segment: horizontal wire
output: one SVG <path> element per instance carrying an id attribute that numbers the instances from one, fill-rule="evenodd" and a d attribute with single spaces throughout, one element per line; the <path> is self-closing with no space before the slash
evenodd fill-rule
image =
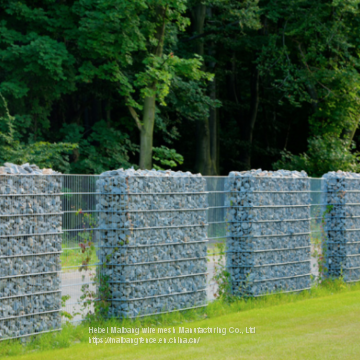
<path id="1" fill-rule="evenodd" d="M 117 214 L 138 213 L 147 213 L 168 212 L 172 212 L 197 211 L 206 211 L 210 208 L 207 207 L 205 208 L 191 208 L 181 209 L 183 208 L 177 209 L 161 209 L 141 210 L 143 209 L 135 210 L 127 210 L 129 209 L 121 210 L 96 210 L 90 212 L 93 212 L 103 213 L 110 214 Z M 74 210 L 72 211 L 64 211 L 64 213 L 77 213 L 79 212 Z M 82 213 L 87 213 L 91 211 L 86 211 L 82 210 Z"/>
<path id="2" fill-rule="evenodd" d="M 34 256 L 32 257 L 41 256 L 55 254 L 60 254 L 64 252 L 62 251 L 58 251 L 54 252 L 50 252 L 40 253 L 26 254 L 22 254 L 6 256 L 0 256 L 0 259 L 14 258 L 19 257 L 27 257 Z"/>
<path id="3" fill-rule="evenodd" d="M 67 251 L 74 250 L 81 250 L 80 243 L 79 244 L 78 243 L 79 247 L 65 248 L 63 248 L 63 252 L 65 256 L 67 257 L 67 254 L 65 254 Z M 99 248 L 96 244 L 94 245 L 95 249 L 98 249 Z"/>
<path id="4" fill-rule="evenodd" d="M 92 282 L 81 283 L 73 284 L 61 285 L 61 288 L 69 287 L 71 286 L 72 288 L 72 286 L 87 285 L 96 284 L 96 282 L 94 281 Z"/>
<path id="5" fill-rule="evenodd" d="M 0 238 L 17 237 L 30 236 L 36 236 L 53 235 L 60 235 L 64 233 L 62 232 L 49 232 L 47 233 L 41 233 L 25 234 L 7 235 L 1 235 Z"/>
<path id="6" fill-rule="evenodd" d="M 184 261 L 195 260 L 199 260 L 206 259 L 206 256 L 203 257 L 187 258 L 164 260 L 148 262 L 135 263 L 123 264 L 119 264 L 109 263 L 105 265 L 107 266 L 129 266 L 142 265 L 153 264 L 164 263 L 173 262 Z"/>
<path id="7" fill-rule="evenodd" d="M 273 249 L 255 250 L 248 250 L 230 251 L 225 251 L 225 253 L 256 253 L 267 252 L 282 251 L 286 251 L 297 250 L 307 248 L 311 248 L 311 246 L 304 246 L 300 247 L 289 248 Z"/>
<path id="8" fill-rule="evenodd" d="M 248 280 L 232 281 L 235 283 L 250 283 L 248 284 L 264 282 L 269 281 L 274 281 L 287 279 L 291 279 L 301 277 L 309 276 L 312 274 L 310 273 L 306 273 L 308 274 L 304 274 L 291 276 L 277 278 L 273 278 L 261 280 L 246 281 Z"/>
<path id="9" fill-rule="evenodd" d="M 224 237 L 239 238 L 254 238 L 273 237 L 289 237 L 303 235 L 308 235 L 312 233 L 310 232 L 306 232 L 302 233 L 294 233 L 290 234 L 290 233 L 283 234 L 279 234 L 261 235 L 228 235 Z"/>
<path id="10" fill-rule="evenodd" d="M 63 232 L 81 231 L 90 230 L 110 231 L 114 230 L 115 231 L 120 231 L 118 230 L 125 231 L 143 230 L 158 229 L 178 228 L 191 227 L 204 227 L 208 224 L 204 222 L 203 224 L 190 224 L 186 225 L 166 226 L 146 227 L 140 227 L 134 228 L 130 227 L 108 228 L 96 228 L 76 229 L 64 229 Z"/>
<path id="11" fill-rule="evenodd" d="M 327 242 L 323 245 L 330 244 L 344 245 L 351 244 L 360 244 L 360 241 L 346 242 L 339 242 L 341 243 L 337 242 L 331 241 L 325 241 Z"/>
<path id="12" fill-rule="evenodd" d="M 311 262 L 311 260 L 309 258 L 308 260 L 304 260 L 292 262 L 278 263 L 271 264 L 257 265 L 228 265 L 225 267 L 230 268 L 256 268 L 272 266 L 279 266 L 292 264 L 299 263 Z"/>
<path id="13" fill-rule="evenodd" d="M 76 302 L 66 303 L 65 308 L 66 310 L 66 307 L 75 305 L 79 305 L 88 304 L 89 300 L 83 300 L 85 301 L 80 301 Z M 94 299 L 90 301 L 95 302 L 101 301 L 97 299 Z"/>
<path id="14" fill-rule="evenodd" d="M 349 229 L 333 228 L 324 228 L 324 231 L 327 232 L 338 231 L 345 232 L 349 232 L 360 231 L 360 229 Z M 329 234 L 328 235 L 329 237 Z"/>
<path id="15" fill-rule="evenodd" d="M 104 248 L 116 248 L 120 249 L 125 248 L 133 248 L 137 249 L 147 247 L 169 246 L 176 245 L 183 245 L 201 243 L 205 243 L 209 241 L 207 240 L 203 240 L 199 241 L 182 242 L 172 243 L 164 243 L 156 244 L 136 245 L 128 245 L 108 246 L 98 246 L 99 249 Z"/>
<path id="16" fill-rule="evenodd" d="M 338 255 L 334 255 L 330 253 L 330 254 L 327 255 L 328 258 L 335 258 L 333 257 L 338 258 L 338 257 L 340 258 L 344 258 L 353 257 L 360 256 L 360 254 L 350 254 Z M 332 252 L 331 250 L 328 251 Z"/>
<path id="17" fill-rule="evenodd" d="M 51 310 L 43 312 L 34 313 L 30 313 L 22 315 L 13 316 L 2 318 L 1 317 L 1 321 L 14 319 L 18 318 L 34 316 L 39 315 L 47 314 L 51 313 L 60 312 L 61 310 L 62 309 L 57 309 L 55 310 Z"/>
<path id="18" fill-rule="evenodd" d="M 249 209 L 268 208 L 289 208 L 306 207 L 310 207 L 311 205 L 312 204 L 300 205 L 295 204 L 291 205 L 292 204 L 286 205 L 272 205 L 268 204 L 270 205 L 263 205 L 259 206 L 255 205 L 251 206 L 252 205 L 246 206 L 238 205 L 220 206 L 217 208 L 223 208 L 236 209 L 240 208 L 241 209 Z"/>
<path id="19" fill-rule="evenodd" d="M 347 270 L 355 270 L 360 269 L 360 266 L 356 266 L 358 267 L 331 267 L 331 270 L 341 270 L 341 269 L 349 271 Z"/>
<path id="20" fill-rule="evenodd" d="M 197 290 L 182 292 L 165 294 L 159 295 L 150 296 L 146 297 L 138 298 L 120 299 L 116 299 L 112 298 L 113 299 L 108 299 L 108 301 L 123 302 L 142 300 L 150 299 L 154 298 L 167 297 L 180 295 L 184 295 L 199 292 L 206 291 L 206 288 L 205 288 Z"/>
<path id="21" fill-rule="evenodd" d="M 305 218 L 303 219 L 293 219 L 275 220 L 250 220 L 244 221 L 246 220 L 232 221 L 226 221 L 226 223 L 240 223 L 238 224 L 247 223 L 255 223 L 253 224 L 262 223 L 276 223 L 281 222 L 279 223 L 286 222 L 292 222 L 309 221 L 313 219 L 314 218 Z"/>
<path id="22" fill-rule="evenodd" d="M 41 213 L 23 214 L 14 214 L 4 215 L 0 215 L 0 218 L 15 217 L 24 217 L 31 216 L 42 216 L 59 215 L 63 215 L 63 212 L 59 212 L 61 213 Z"/>
<path id="23" fill-rule="evenodd" d="M 81 265 L 70 266 L 62 267 L 62 269 L 79 268 L 83 268 L 86 266 L 79 264 Z M 86 265 L 87 269 L 88 268 L 91 267 L 97 266 L 101 266 L 100 262 L 95 264 L 90 264 Z M 70 272 L 62 271 L 60 272 L 66 274 Z"/>
<path id="24" fill-rule="evenodd" d="M 115 195 L 163 195 L 202 195 L 210 193 L 207 191 L 189 192 L 185 191 L 185 192 L 137 192 L 132 193 L 130 192 L 111 192 L 105 193 L 107 192 L 100 192 L 96 194 L 100 195 L 112 196 Z M 217 193 L 219 192 L 215 191 L 213 192 Z"/>
<path id="25" fill-rule="evenodd" d="M 154 278 L 141 280 L 129 281 L 109 281 L 109 283 L 116 284 L 126 284 L 139 283 L 155 281 L 162 280 L 176 279 L 177 278 L 192 277 L 205 275 L 209 274 L 207 272 L 205 273 L 198 273 L 183 275 L 172 276 L 159 278 Z"/>
<path id="26" fill-rule="evenodd" d="M 48 272 L 32 273 L 21 274 L 17 275 L 12 275 L 0 277 L 0 280 L 5 279 L 21 277 L 29 276 L 44 275 L 48 274 L 61 273 L 61 271 L 52 271 Z"/>
<path id="27" fill-rule="evenodd" d="M 15 298 L 22 297 L 30 296 L 41 295 L 53 293 L 61 292 L 61 290 L 51 290 L 53 291 L 38 292 L 34 293 L 24 294 L 13 295 L 5 297 L 0 297 L 0 300 Z M 0 320 L 2 320 L 1 317 Z"/>
<path id="28" fill-rule="evenodd" d="M 4 194 L 0 194 L 0 197 L 10 197 L 8 196 L 14 197 L 21 196 L 19 197 L 26 196 L 30 196 L 28 197 L 37 196 L 59 196 L 68 194 L 69 193 L 64 193 L 60 192 L 62 193 L 34 193 L 20 194 L 14 193 Z"/>

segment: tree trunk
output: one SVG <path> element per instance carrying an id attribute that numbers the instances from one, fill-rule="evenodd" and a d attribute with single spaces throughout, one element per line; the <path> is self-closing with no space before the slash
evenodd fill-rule
<path id="1" fill-rule="evenodd" d="M 141 169 L 152 169 L 152 158 L 153 136 L 154 125 L 155 111 L 155 103 L 156 99 L 154 95 L 154 97 L 149 97 L 145 98 L 144 102 L 143 117 L 143 125 L 140 132 L 140 163 L 139 165 Z"/>
<path id="2" fill-rule="evenodd" d="M 142 118 L 143 124 L 140 131 L 140 158 L 139 165 L 140 169 L 152 169 L 152 158 L 153 136 L 154 125 L 156 104 L 156 96 L 152 96 L 144 98 L 143 110 L 143 114 Z M 157 16 L 158 25 L 156 33 L 156 37 L 158 41 L 157 48 L 152 52 L 156 56 L 161 57 L 163 53 L 163 49 L 166 17 L 167 7 L 159 7 L 157 11 L 158 18 Z M 154 91 L 156 87 L 156 81 L 153 85 Z"/>
<path id="3" fill-rule="evenodd" d="M 344 129 L 343 132 L 342 136 L 346 141 L 347 139 L 348 144 L 348 148 L 350 148 L 356 132 L 358 128 L 360 119 L 358 120 L 356 124 L 355 124 L 351 127 L 347 129 Z"/>
<path id="4" fill-rule="evenodd" d="M 196 156 L 195 171 L 199 172 L 203 175 L 218 175 L 218 119 L 216 109 L 211 108 L 210 111 L 209 118 L 197 121 L 196 128 Z M 194 25 L 194 30 L 198 36 L 199 35 L 204 33 L 204 24 L 207 10 L 209 15 L 211 18 L 211 9 L 207 9 L 205 4 L 199 4 L 193 9 Z M 203 57 L 204 55 L 204 46 L 203 39 L 198 39 L 195 44 L 195 52 Z M 210 86 L 210 97 L 215 100 L 216 98 L 216 84 L 215 79 Z M 209 64 L 213 68 L 215 64 Z"/>

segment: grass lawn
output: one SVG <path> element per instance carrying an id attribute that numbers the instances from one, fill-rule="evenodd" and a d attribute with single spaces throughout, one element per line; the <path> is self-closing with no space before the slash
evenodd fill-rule
<path id="1" fill-rule="evenodd" d="M 62 250 L 63 251 L 60 256 L 62 270 L 64 272 L 74 271 L 73 267 L 77 266 L 78 267 L 81 265 L 83 256 L 81 252 L 81 250 L 78 244 L 73 245 L 74 248 L 67 249 L 63 243 Z M 91 255 L 91 259 L 89 263 L 90 264 L 97 264 L 99 261 L 96 254 L 96 251 L 93 251 Z M 74 247 L 78 247 L 78 249 L 76 248 Z M 77 269 L 74 270 L 76 271 Z"/>
<path id="2" fill-rule="evenodd" d="M 159 334 L 149 335 L 139 334 L 144 338 L 164 338 L 168 340 L 174 337 L 201 338 L 199 344 L 141 344 L 137 346 L 129 344 L 88 344 L 89 335 L 83 326 L 78 327 L 80 342 L 63 349 L 55 349 L 47 351 L 38 351 L 7 359 L 39 360 L 44 359 L 59 359 L 63 360 L 94 359 L 150 359 L 267 359 L 360 359 L 360 288 L 358 284 L 347 290 L 332 293 L 332 289 L 319 294 L 289 295 L 283 294 L 276 300 L 258 300 L 236 304 L 224 311 L 227 315 L 213 316 L 211 305 L 206 311 L 210 316 L 200 321 L 179 323 L 164 327 L 175 327 L 176 334 Z M 226 328 L 228 333 L 224 336 L 219 334 L 178 334 L 179 327 L 193 328 L 202 327 L 214 327 Z M 245 334 L 228 334 L 229 327 L 239 328 Z M 246 334 L 246 328 L 255 327 L 256 334 Z M 121 337 L 120 333 L 112 337 Z M 123 325 L 118 322 L 117 326 Z"/>

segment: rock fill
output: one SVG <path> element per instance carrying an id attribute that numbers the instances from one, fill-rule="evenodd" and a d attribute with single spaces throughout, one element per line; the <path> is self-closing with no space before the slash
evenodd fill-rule
<path id="1" fill-rule="evenodd" d="M 322 178 L 323 213 L 325 238 L 323 249 L 326 261 L 325 265 L 328 270 L 327 275 L 331 277 L 338 277 L 342 275 L 346 282 L 360 281 L 360 174 L 348 172 L 338 171 L 325 174 Z"/>
<path id="2" fill-rule="evenodd" d="M 310 181 L 305 172 L 279 170 L 275 172 L 259 170 L 239 172 L 230 172 L 226 180 L 225 187 L 228 194 L 226 199 L 227 211 L 227 254 L 226 259 L 231 278 L 232 290 L 235 295 L 248 296 L 260 296 L 270 292 L 285 291 L 296 291 L 310 287 Z"/>
<path id="3" fill-rule="evenodd" d="M 0 340 L 16 337 L 22 337 L 37 333 L 59 329 L 61 325 L 60 312 L 61 302 L 60 281 L 59 272 L 61 271 L 60 262 L 62 223 L 62 213 L 61 206 L 62 176 L 57 172 L 47 169 L 41 169 L 35 165 L 24 164 L 20 166 L 6 162 L 0 169 Z"/>
<path id="4" fill-rule="evenodd" d="M 206 240 L 207 234 L 206 211 L 207 205 L 206 182 L 202 176 L 189 173 L 166 171 L 121 169 L 102 173 L 97 182 L 100 199 L 98 206 L 100 235 L 100 248 L 97 254 L 101 262 L 107 261 L 104 272 L 109 278 L 111 293 L 110 315 L 122 318 L 126 316 L 130 318 L 206 305 Z"/>

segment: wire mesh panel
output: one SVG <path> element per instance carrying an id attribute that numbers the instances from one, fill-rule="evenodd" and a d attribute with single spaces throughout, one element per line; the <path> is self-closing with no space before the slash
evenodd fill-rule
<path id="1" fill-rule="evenodd" d="M 14 175 L 0 175 L 0 340 L 31 335 L 55 330 L 60 328 L 61 324 L 60 317 L 61 295 L 59 274 L 61 270 L 60 263 L 62 224 L 61 198 L 62 184 L 62 175 L 46 175 L 35 166 L 23 165 L 22 167 L 10 164 Z"/>
<path id="2" fill-rule="evenodd" d="M 324 243 L 324 253 L 329 276 L 336 277 L 343 276 L 345 282 L 352 282 L 360 280 L 360 174 L 339 171 L 337 172 L 329 172 L 323 176 L 323 215 L 324 213 L 326 240 Z"/>
<path id="3" fill-rule="evenodd" d="M 101 195 L 99 204 L 101 228 L 99 257 L 101 263 L 107 263 L 103 273 L 110 278 L 111 298 L 111 315 L 118 317 L 135 317 L 197 307 L 206 305 L 206 212 L 207 208 L 206 181 L 200 176 L 191 175 L 190 173 L 154 171 L 135 171 L 130 169 L 107 172 L 101 175 L 98 181 L 98 188 Z"/>
<path id="4" fill-rule="evenodd" d="M 62 198 L 63 220 L 63 229 L 62 248 L 63 252 L 61 258 L 62 272 L 61 276 L 62 284 L 62 295 L 68 298 L 63 309 L 64 311 L 74 315 L 73 321 L 77 321 L 82 319 L 83 315 L 94 310 L 93 305 L 84 307 L 87 303 L 87 297 L 84 298 L 85 291 L 96 293 L 96 288 L 94 278 L 99 262 L 96 252 L 99 241 L 99 233 L 98 229 L 99 213 L 97 209 L 99 198 L 96 188 L 97 175 L 63 175 L 63 194 Z M 96 250 L 91 252 L 91 257 L 86 262 L 86 255 L 82 251 L 81 245 L 92 243 Z M 86 266 L 82 265 L 85 260 Z"/>
<path id="5" fill-rule="evenodd" d="M 221 177 L 219 176 L 215 177 L 205 176 L 206 182 L 206 189 L 208 193 L 208 209 L 207 213 L 208 229 L 209 248 L 211 249 L 216 243 L 225 242 L 226 234 L 226 225 L 225 218 L 226 214 L 225 201 L 225 190 L 224 186 L 226 177 Z"/>
<path id="6" fill-rule="evenodd" d="M 208 239 L 207 248 L 208 259 L 207 264 L 207 300 L 214 300 L 218 295 L 218 284 L 215 277 L 225 266 L 225 257 L 221 253 L 225 250 L 226 236 L 226 224 L 225 217 L 226 213 L 225 200 L 225 191 L 224 186 L 226 177 L 214 176 L 205 176 L 208 202 L 207 216 L 208 228 L 207 235 Z"/>
<path id="7" fill-rule="evenodd" d="M 323 253 L 322 245 L 325 233 L 323 227 L 323 221 L 322 188 L 321 190 L 322 178 L 309 178 L 310 182 L 310 195 L 311 201 L 310 210 L 311 222 L 310 226 L 311 250 L 311 272 L 315 279 L 319 279 L 319 276 L 323 277 L 323 266 L 319 267 L 319 263 L 323 263 L 322 257 Z"/>
<path id="8" fill-rule="evenodd" d="M 302 290 L 310 287 L 310 186 L 309 178 L 303 173 L 284 171 L 270 172 L 257 170 L 246 172 L 231 172 L 226 183 L 226 189 L 230 192 L 227 199 L 228 213 L 227 264 L 231 276 L 233 293 L 238 295 L 253 296 L 260 296 L 266 293 L 282 290 L 286 292 Z"/>
<path id="9" fill-rule="evenodd" d="M 357 219 L 356 181 L 330 180 L 321 188 L 322 179 L 318 179 L 259 176 L 210 177 L 192 176 L 188 174 L 155 172 L 156 176 L 138 176 L 132 169 L 126 172 L 109 171 L 102 176 L 88 175 L 48 175 L 42 172 L 31 173 L 14 165 L 14 175 L 0 175 L 0 339 L 9 338 L 50 331 L 59 327 L 60 294 L 69 297 L 63 311 L 77 314 L 73 321 L 81 320 L 85 313 L 79 314 L 87 304 L 86 312 L 94 310 L 93 303 L 88 306 L 84 292 L 96 294 L 95 272 L 103 263 L 110 278 L 112 310 L 113 315 L 133 317 L 205 305 L 217 291 L 213 278 L 221 257 L 216 245 L 228 244 L 227 261 L 234 280 L 234 290 L 243 289 L 249 295 L 257 296 L 267 291 L 304 289 L 309 286 L 309 224 L 315 246 L 320 244 L 324 233 L 335 242 L 327 241 L 329 269 L 343 269 L 347 281 L 356 281 L 359 275 L 356 262 L 360 252 L 356 239 Z M 90 243 L 96 248 L 84 263 L 83 246 Z M 331 210 L 327 211 L 329 205 L 335 205 Z M 322 229 L 324 218 L 327 225 Z"/>

